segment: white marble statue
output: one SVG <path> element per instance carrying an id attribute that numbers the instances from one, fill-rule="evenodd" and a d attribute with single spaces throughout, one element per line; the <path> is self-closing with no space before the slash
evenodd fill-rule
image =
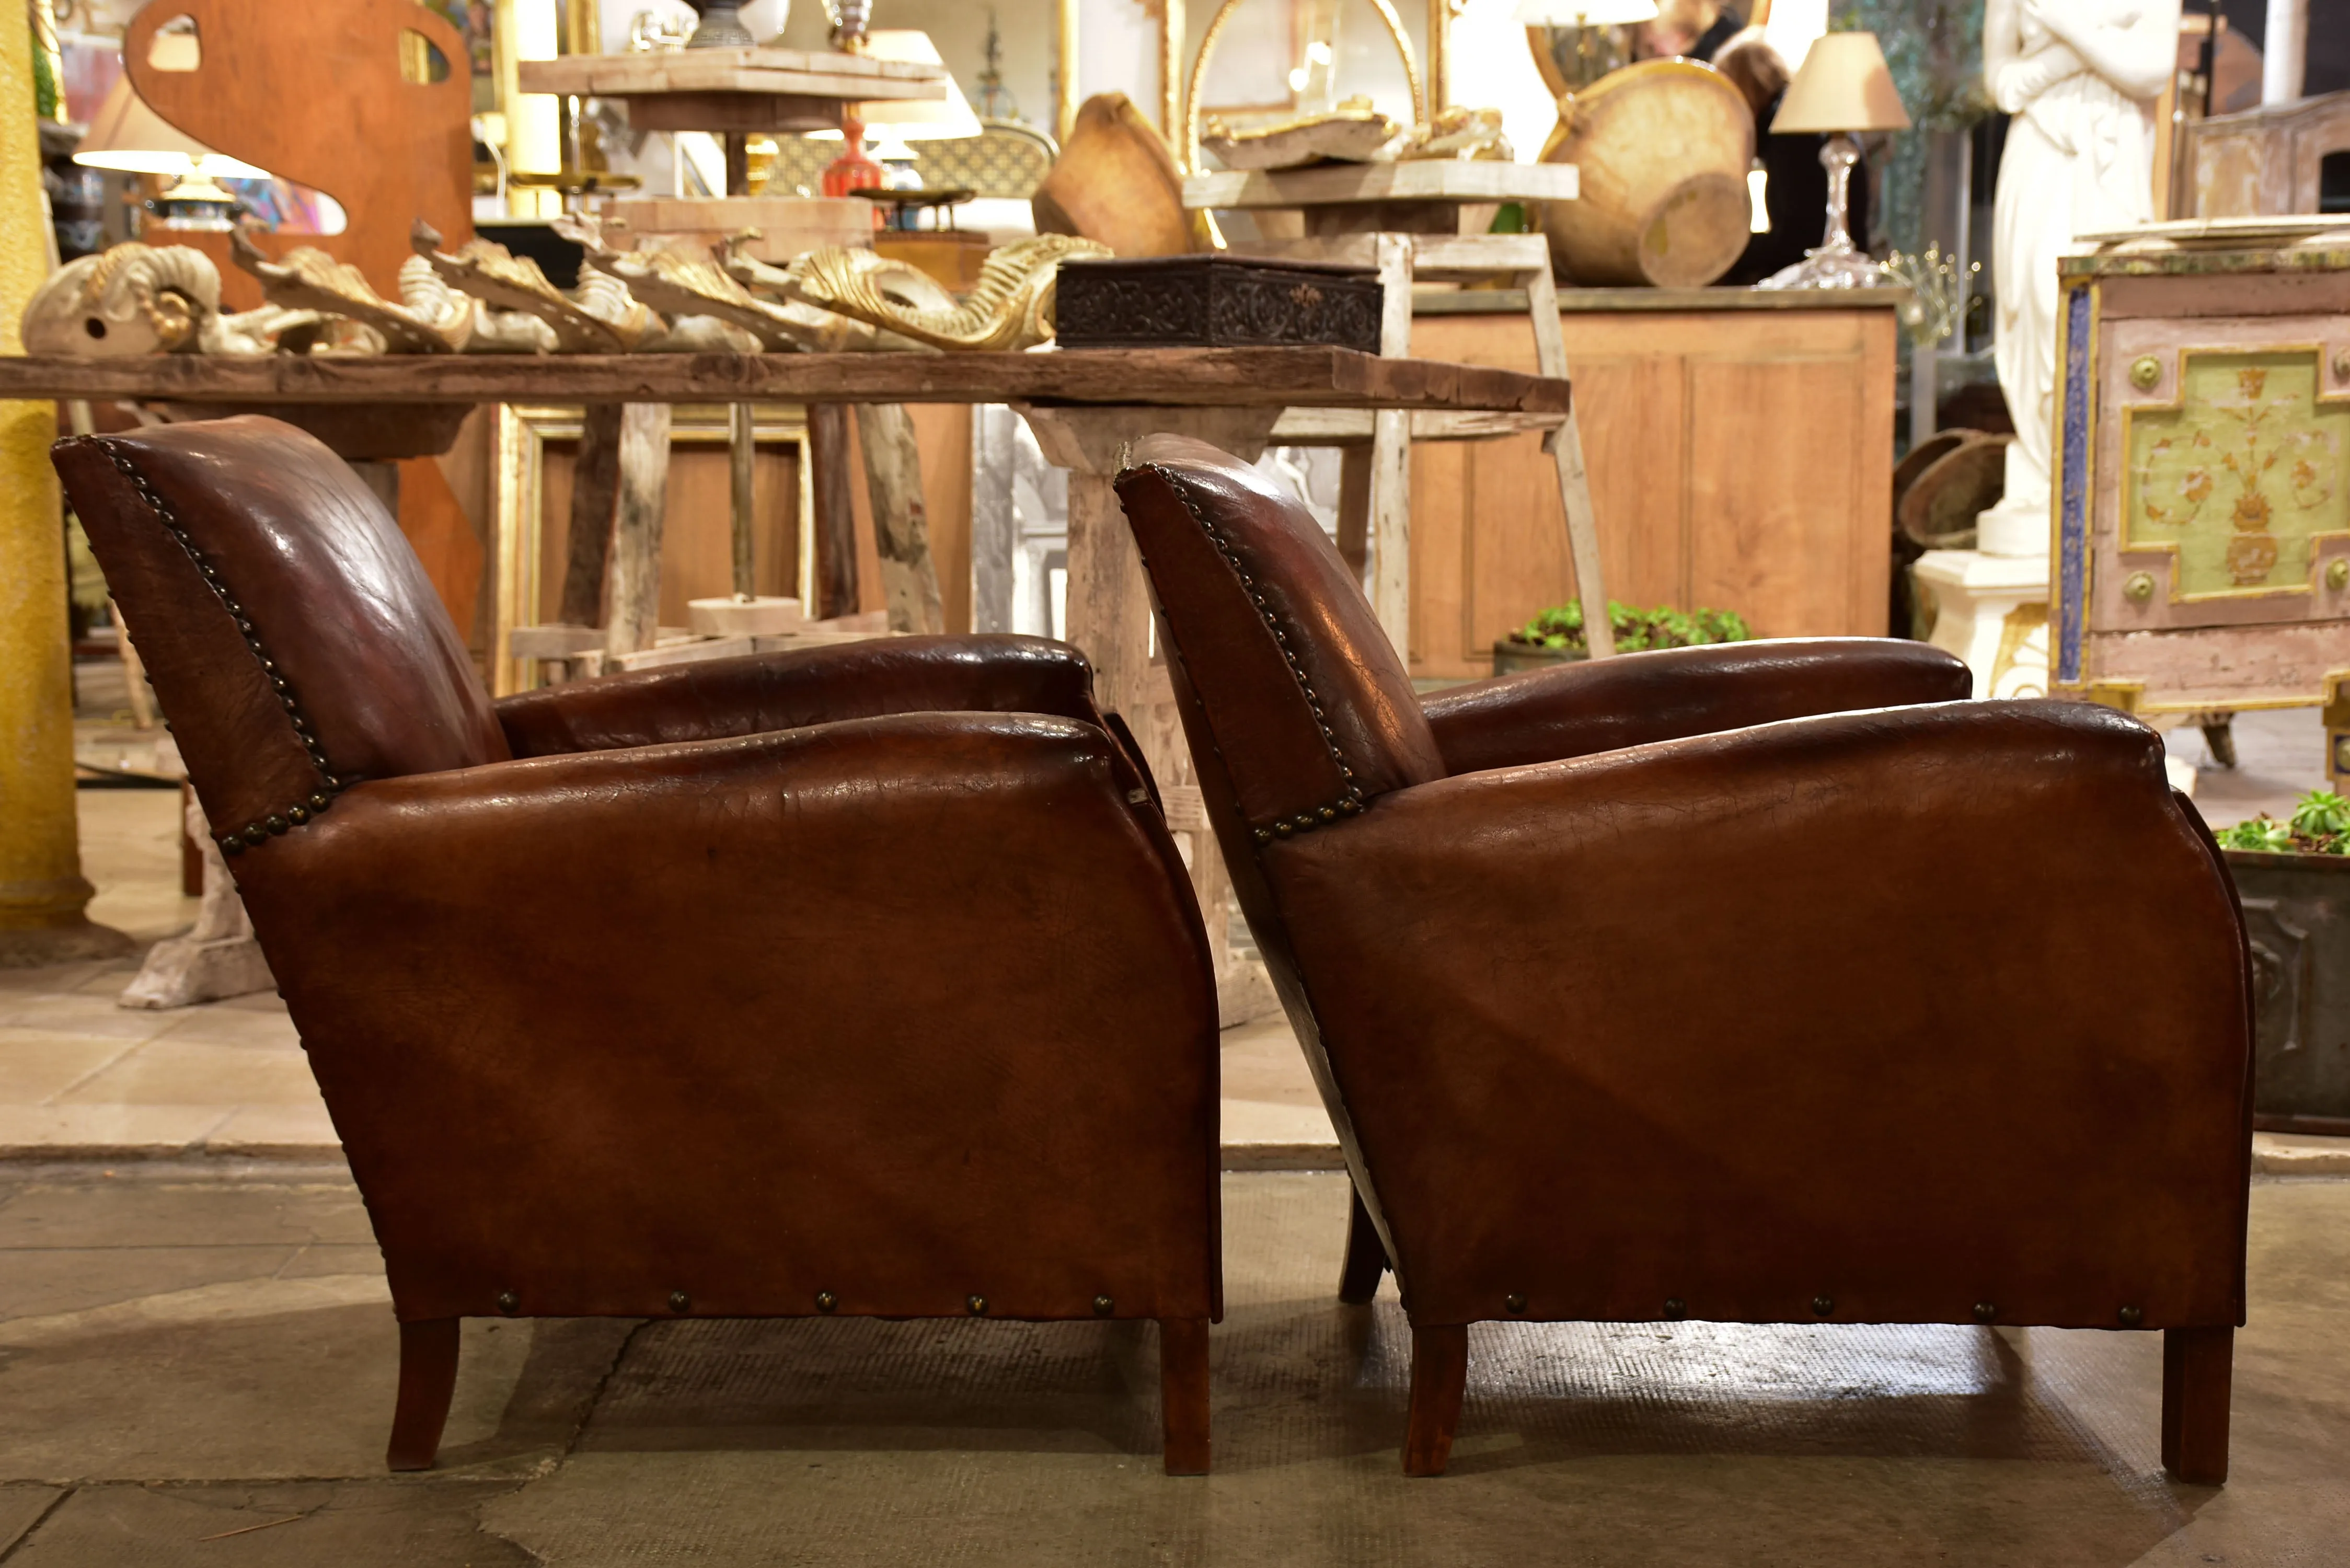
<path id="1" fill-rule="evenodd" d="M 1998 179 L 1991 252 L 1999 310 L 1994 350 L 2000 381 L 2019 434 L 2008 454 L 2005 498 L 1981 519 L 1980 546 L 1987 556 L 2045 557 L 2048 549 L 2058 297 L 2056 262 L 2077 236 L 2145 223 L 2152 219 L 2153 102 L 2176 69 L 2180 0 L 1987 0 L 1984 57 L 1987 86 L 1999 109 L 2012 116 Z"/>

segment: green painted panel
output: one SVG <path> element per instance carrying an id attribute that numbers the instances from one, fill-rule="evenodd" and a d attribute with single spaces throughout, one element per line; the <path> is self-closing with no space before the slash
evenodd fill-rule
<path id="1" fill-rule="evenodd" d="M 2319 355 L 2313 349 L 2249 353 L 2187 353 L 2181 404 L 2177 410 L 2135 410 L 2130 414 L 2124 502 L 2124 548 L 2176 545 L 2173 595 L 2185 599 L 2310 587 L 2312 535 L 2350 530 L 2350 488 L 2345 485 L 2344 458 L 2350 446 L 2350 402 L 2321 403 Z"/>

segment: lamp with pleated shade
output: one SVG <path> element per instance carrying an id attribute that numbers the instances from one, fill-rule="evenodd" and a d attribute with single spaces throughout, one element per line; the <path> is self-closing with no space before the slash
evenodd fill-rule
<path id="1" fill-rule="evenodd" d="M 114 81 L 73 159 L 78 164 L 108 170 L 175 177 L 156 203 L 166 228 L 225 231 L 238 199 L 214 182 L 221 178 L 269 179 L 269 172 L 211 149 L 164 120 L 135 92 L 127 70 Z M 160 33 L 153 38 L 150 62 L 160 70 L 193 70 L 199 60 L 199 44 L 194 34 Z"/>
<path id="2" fill-rule="evenodd" d="M 1829 137 L 1820 157 L 1829 174 L 1829 196 L 1824 244 L 1757 286 L 1767 288 L 1854 288 L 1887 286 L 1887 280 L 1879 265 L 1855 244 L 1848 230 L 1849 180 L 1862 155 L 1853 132 L 1902 130 L 1911 125 L 1874 33 L 1866 32 L 1827 33 L 1815 41 L 1786 92 L 1768 130 L 1773 134 L 1822 133 Z"/>

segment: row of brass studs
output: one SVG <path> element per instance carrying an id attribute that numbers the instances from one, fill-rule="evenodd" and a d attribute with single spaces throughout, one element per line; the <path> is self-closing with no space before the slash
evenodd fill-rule
<path id="1" fill-rule="evenodd" d="M 1253 835 L 1259 845 L 1291 836 L 1359 813 L 1365 805 L 1361 788 L 1353 782 L 1353 772 L 1336 745 L 1334 733 L 1286 634 L 1226 540 L 1192 501 L 1187 491 L 1162 465 L 1152 464 L 1149 469 L 1165 482 L 1232 570 L 1281 649 L 1308 705 L 1328 752 L 1347 786 L 1338 801 L 1253 828 Z"/>
<path id="2" fill-rule="evenodd" d="M 218 569 L 191 540 L 185 529 L 143 474 L 113 441 L 100 443 L 114 466 L 129 480 L 171 536 L 184 552 L 233 620 L 265 674 L 324 784 L 321 790 L 219 839 L 223 853 L 231 857 L 284 833 L 328 809 L 342 784 L 330 770 L 323 747 L 298 706 L 288 683 L 261 643 L 253 622 L 229 591 Z"/>
<path id="3" fill-rule="evenodd" d="M 516 1292 L 507 1289 L 495 1296 L 495 1304 L 500 1314 L 512 1316 L 519 1311 L 520 1298 Z M 819 1314 L 831 1314 L 837 1311 L 839 1300 L 832 1291 L 816 1292 L 813 1300 Z M 674 1314 L 689 1314 L 692 1303 L 687 1292 L 672 1291 L 668 1297 L 668 1305 Z M 974 1293 L 966 1298 L 966 1310 L 972 1316 L 986 1316 L 990 1306 L 985 1296 Z M 1090 1304 L 1097 1316 L 1109 1316 L 1114 1310 L 1114 1299 L 1107 1294 L 1097 1294 Z"/>
<path id="4" fill-rule="evenodd" d="M 1997 1321 L 1998 1307 L 1987 1300 L 1973 1304 L 1971 1314 L 1977 1322 L 1988 1324 Z M 2118 1308 L 2117 1320 L 2124 1328 L 2138 1327 L 2144 1319 L 2141 1308 L 2132 1305 Z M 1668 1298 L 1663 1304 L 1663 1317 L 1669 1321 L 1681 1321 L 1688 1315 L 1685 1301 L 1677 1298 Z M 1513 1293 L 1505 1297 L 1504 1307 L 1511 1315 L 1523 1315 L 1528 1311 L 1528 1299 L 1523 1293 Z M 1814 1315 L 1825 1318 L 1834 1315 L 1835 1304 L 1832 1297 L 1822 1293 L 1812 1300 L 1811 1308 Z"/>

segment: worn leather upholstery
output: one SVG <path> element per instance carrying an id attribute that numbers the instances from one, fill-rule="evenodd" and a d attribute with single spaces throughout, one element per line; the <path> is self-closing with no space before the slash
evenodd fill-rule
<path id="1" fill-rule="evenodd" d="M 2251 1061 L 2246 947 L 2231 883 L 2199 817 L 2168 785 L 2159 737 L 2116 711 L 2067 702 L 1968 702 L 1959 661 L 1908 643 L 1819 639 L 1638 655 L 1461 688 L 1401 714 L 1404 673 L 1312 517 L 1210 447 L 1153 437 L 1118 484 L 1158 599 L 1178 702 L 1235 885 L 1321 1085 L 1416 1332 L 1485 1319 L 1970 1322 L 2224 1331 L 2243 1317 Z M 1308 824 L 1287 812 L 1325 790 L 1324 735 L 1366 765 L 1360 807 Z M 1294 655 L 1326 711 L 1312 722 L 1268 647 Z M 1431 732 L 1450 776 L 1426 764 Z M 1407 739 L 1356 753 L 1363 735 Z"/>
<path id="2" fill-rule="evenodd" d="M 1099 725 L 1089 666 L 1075 648 L 1038 637 L 937 637 L 889 638 L 796 652 L 685 663 L 533 691 L 498 701 L 494 710 L 515 755 L 523 756 L 725 737 L 907 711 L 959 711 L 1050 713 Z"/>
<path id="3" fill-rule="evenodd" d="M 1159 1318 L 1197 1342 L 1198 1463 L 1205 1463 L 1204 1321 L 1219 1314 L 1216 1003 L 1202 925 L 1173 841 L 1093 703 L 1088 667 L 1068 648 L 1025 639 L 914 639 L 624 677 L 491 704 L 394 523 L 325 447 L 272 421 L 244 419 L 59 443 L 56 460 L 172 721 L 369 1205 L 403 1331 L 474 1314 L 816 1314 Z M 440 1378 L 430 1352 L 404 1368 L 400 1423 L 411 1421 L 410 1381 Z"/>
<path id="4" fill-rule="evenodd" d="M 1422 703 L 1450 772 L 1454 774 L 1555 760 L 1814 714 L 1966 699 L 1971 680 L 1962 660 L 1926 644 L 1888 639 L 1791 639 L 1638 652 L 1507 676 L 1435 692 Z"/>

